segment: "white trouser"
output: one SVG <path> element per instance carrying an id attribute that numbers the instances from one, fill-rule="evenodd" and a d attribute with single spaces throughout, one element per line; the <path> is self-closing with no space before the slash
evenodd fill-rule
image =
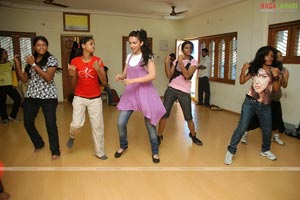
<path id="1" fill-rule="evenodd" d="M 104 146 L 104 127 L 103 118 L 102 105 L 102 101 L 101 97 L 93 99 L 88 99 L 76 96 L 75 95 L 72 103 L 73 107 L 73 117 L 72 121 L 70 125 L 70 135 L 73 139 L 75 137 L 78 132 L 79 134 L 80 128 L 84 125 L 85 119 L 85 112 L 86 108 L 87 108 L 89 115 L 91 125 L 92 129 L 92 133 L 95 147 L 95 152 L 96 156 L 101 157 L 105 155 Z"/>

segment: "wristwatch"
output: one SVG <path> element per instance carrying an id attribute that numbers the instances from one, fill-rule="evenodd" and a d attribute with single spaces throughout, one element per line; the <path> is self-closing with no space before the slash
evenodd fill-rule
<path id="1" fill-rule="evenodd" d="M 34 67 L 38 64 L 34 63 L 30 66 Z"/>

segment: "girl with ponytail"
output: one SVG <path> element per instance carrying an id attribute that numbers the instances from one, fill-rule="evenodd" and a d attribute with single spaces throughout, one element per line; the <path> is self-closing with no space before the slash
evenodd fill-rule
<path id="1" fill-rule="evenodd" d="M 156 78 L 155 64 L 153 58 L 153 54 L 149 46 L 146 30 L 136 30 L 129 33 L 129 44 L 132 52 L 127 57 L 123 73 L 116 76 L 116 81 L 122 81 L 125 86 L 125 90 L 122 95 L 119 103 L 117 107 L 120 110 L 117 123 L 120 143 L 120 148 L 115 153 L 116 158 L 120 157 L 128 147 L 127 132 L 127 125 L 129 118 L 134 111 L 139 111 L 143 113 L 151 144 L 152 158 L 153 163 L 160 163 L 158 152 L 159 145 L 157 136 L 156 125 L 165 112 L 165 109 L 159 96 L 152 82 Z"/>

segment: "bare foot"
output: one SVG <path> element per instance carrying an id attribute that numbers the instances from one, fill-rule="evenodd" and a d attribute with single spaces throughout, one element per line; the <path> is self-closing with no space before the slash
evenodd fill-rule
<path id="1" fill-rule="evenodd" d="M 0 200 L 7 200 L 11 197 L 10 196 L 9 194 L 5 192 L 1 192 L 0 195 Z"/>
<path id="2" fill-rule="evenodd" d="M 60 156 L 58 155 L 52 155 L 51 160 L 56 160 L 60 158 Z"/>

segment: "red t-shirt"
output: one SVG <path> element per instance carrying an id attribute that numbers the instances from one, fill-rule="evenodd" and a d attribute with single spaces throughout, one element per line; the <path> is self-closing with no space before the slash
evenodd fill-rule
<path id="1" fill-rule="evenodd" d="M 100 67 L 104 67 L 104 63 L 102 62 L 101 58 L 94 56 L 92 56 L 91 60 L 87 63 L 83 62 L 81 58 L 82 57 L 77 57 L 73 59 L 72 58 L 71 64 L 75 66 L 76 67 L 77 81 L 75 89 L 75 95 L 78 96 L 89 98 L 100 96 L 101 92 L 100 87 L 98 81 L 98 75 L 96 71 L 93 66 L 94 62 L 99 61 L 99 65 Z"/>

